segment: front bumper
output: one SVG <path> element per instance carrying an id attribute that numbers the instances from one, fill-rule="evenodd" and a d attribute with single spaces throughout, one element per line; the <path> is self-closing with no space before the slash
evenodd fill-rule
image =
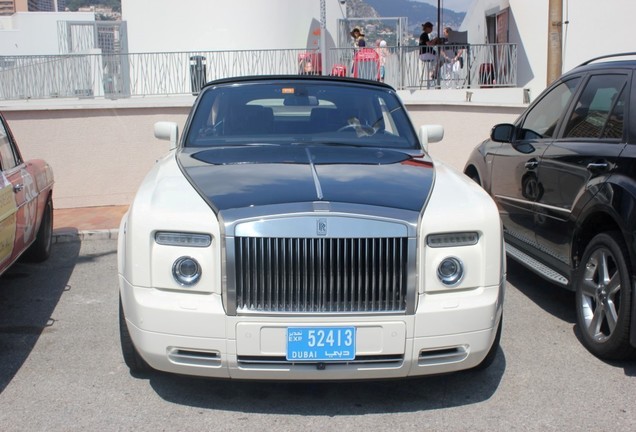
<path id="1" fill-rule="evenodd" d="M 477 366 L 487 354 L 495 338 L 502 312 L 504 279 L 499 285 L 461 292 L 420 295 L 415 315 L 394 314 L 388 315 L 227 316 L 219 295 L 170 292 L 132 286 L 120 275 L 121 298 L 128 328 L 137 351 L 152 368 L 172 373 L 223 378 L 269 380 L 341 380 L 395 378 L 452 372 Z M 285 360 L 287 326 L 356 326 L 356 357 L 354 361 L 337 363 L 321 362 L 290 362 Z"/>

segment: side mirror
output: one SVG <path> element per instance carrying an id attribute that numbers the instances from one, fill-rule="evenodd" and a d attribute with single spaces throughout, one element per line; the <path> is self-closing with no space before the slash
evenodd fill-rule
<path id="1" fill-rule="evenodd" d="M 177 148 L 178 136 L 178 127 L 177 123 L 163 121 L 155 123 L 154 128 L 154 134 L 156 138 L 163 140 L 168 140 L 170 143 L 170 150 Z"/>
<path id="2" fill-rule="evenodd" d="M 513 141 L 515 130 L 515 126 L 511 124 L 498 124 L 493 127 L 491 131 L 490 137 L 492 141 L 503 143 L 510 143 Z"/>
<path id="3" fill-rule="evenodd" d="M 419 139 L 423 150 L 428 152 L 428 144 L 438 142 L 442 140 L 444 136 L 444 130 L 443 126 L 439 125 L 424 125 L 420 127 L 419 135 Z"/>

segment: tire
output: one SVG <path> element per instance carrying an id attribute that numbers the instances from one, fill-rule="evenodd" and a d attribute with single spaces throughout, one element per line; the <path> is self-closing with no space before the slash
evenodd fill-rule
<path id="1" fill-rule="evenodd" d="M 119 305 L 119 318 L 120 340 L 121 348 L 124 361 L 129 370 L 132 375 L 140 375 L 151 371 L 152 369 L 138 352 L 133 343 L 128 329 L 120 296 Z"/>
<path id="2" fill-rule="evenodd" d="M 499 348 L 503 324 L 503 315 L 501 316 L 499 324 L 495 338 L 487 354 L 480 364 L 479 364 L 473 369 L 478 370 L 484 370 L 490 367 L 493 363 L 496 357 L 497 352 Z"/>
<path id="3" fill-rule="evenodd" d="M 631 273 L 627 259 L 627 252 L 619 233 L 614 232 L 597 234 L 587 246 L 584 252 L 580 266 L 575 275 L 577 324 L 580 331 L 583 345 L 592 353 L 601 359 L 616 360 L 632 357 L 635 351 L 630 342 L 631 305 L 633 300 Z"/>
<path id="4" fill-rule="evenodd" d="M 32 262 L 43 262 L 49 258 L 52 244 L 53 218 L 53 204 L 50 196 L 47 201 L 44 209 L 40 226 L 36 235 L 36 239 L 27 250 L 25 254 L 25 259 Z"/>

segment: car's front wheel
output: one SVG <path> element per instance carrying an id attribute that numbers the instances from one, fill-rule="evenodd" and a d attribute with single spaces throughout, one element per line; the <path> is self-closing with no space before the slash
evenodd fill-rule
<path id="1" fill-rule="evenodd" d="M 53 221 L 53 203 L 50 196 L 47 200 L 43 213 L 40 226 L 36 235 L 35 241 L 31 245 L 25 254 L 25 258 L 29 261 L 36 262 L 41 262 L 47 260 L 50 254 L 52 243 Z"/>
<path id="2" fill-rule="evenodd" d="M 595 235 L 586 248 L 576 278 L 576 297 L 577 323 L 580 329 L 583 343 L 590 352 L 603 359 L 623 359 L 634 355 L 634 349 L 630 346 L 629 335 L 632 295 L 631 271 L 626 260 L 627 252 L 619 234 L 611 232 Z"/>

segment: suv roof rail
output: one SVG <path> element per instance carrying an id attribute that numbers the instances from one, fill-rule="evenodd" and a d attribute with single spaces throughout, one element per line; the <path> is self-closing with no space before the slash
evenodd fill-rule
<path id="1" fill-rule="evenodd" d="M 617 57 L 632 56 L 636 56 L 636 52 L 625 52 L 627 53 L 622 53 L 610 54 L 597 57 L 591 59 L 579 65 L 580 66 L 584 66 L 596 61 L 612 58 Z"/>

